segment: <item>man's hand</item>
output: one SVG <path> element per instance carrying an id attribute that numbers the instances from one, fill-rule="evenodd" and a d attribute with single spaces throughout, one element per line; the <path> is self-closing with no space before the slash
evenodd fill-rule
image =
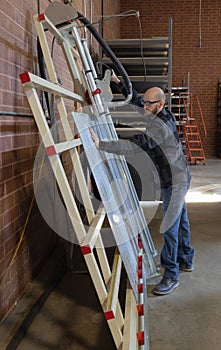
<path id="1" fill-rule="evenodd" d="M 115 82 L 117 85 L 120 81 L 120 79 L 119 79 L 113 69 L 111 72 L 111 81 Z"/>
<path id="2" fill-rule="evenodd" d="M 99 139 L 92 128 L 90 126 L 89 130 L 91 134 L 93 140 L 97 148 L 99 148 Z"/>

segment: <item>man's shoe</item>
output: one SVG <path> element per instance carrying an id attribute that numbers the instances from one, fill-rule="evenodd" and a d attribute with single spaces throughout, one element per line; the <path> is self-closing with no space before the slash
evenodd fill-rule
<path id="1" fill-rule="evenodd" d="M 165 295 L 170 293 L 179 285 L 179 281 L 176 279 L 172 279 L 168 277 L 164 276 L 159 284 L 156 285 L 152 291 L 153 294 L 160 295 Z"/>
<path id="2" fill-rule="evenodd" d="M 194 265 L 192 264 L 180 264 L 179 267 L 180 270 L 187 272 L 192 272 L 194 269 Z"/>

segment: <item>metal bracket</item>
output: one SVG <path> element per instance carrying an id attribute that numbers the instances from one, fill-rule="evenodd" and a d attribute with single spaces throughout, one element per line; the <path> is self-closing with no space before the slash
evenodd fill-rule
<path id="1" fill-rule="evenodd" d="M 59 2 L 55 1 L 49 5 L 45 12 L 46 15 L 51 21 L 55 26 L 75 19 L 78 17 L 78 13 L 72 3 L 68 6 Z"/>

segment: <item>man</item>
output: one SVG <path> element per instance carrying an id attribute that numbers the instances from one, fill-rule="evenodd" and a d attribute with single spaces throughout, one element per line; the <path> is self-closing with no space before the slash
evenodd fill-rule
<path id="1" fill-rule="evenodd" d="M 194 250 L 190 244 L 190 228 L 187 211 L 185 203 L 185 195 L 189 189 L 191 177 L 178 135 L 175 118 L 173 114 L 165 109 L 165 95 L 162 89 L 158 87 L 152 87 L 146 91 L 143 100 L 134 89 L 132 101 L 136 106 L 141 107 L 147 122 L 145 134 L 141 135 L 136 135 L 129 140 L 122 142 L 122 140 L 116 141 L 100 141 L 92 129 L 90 130 L 93 139 L 98 149 L 108 152 L 127 155 L 133 153 L 137 153 L 140 148 L 148 153 L 154 164 L 159 175 L 161 185 L 164 217 L 161 226 L 161 230 L 164 235 L 164 244 L 161 253 L 161 265 L 164 269 L 163 279 L 155 287 L 152 291 L 153 294 L 162 295 L 171 293 L 179 284 L 179 270 L 190 271 L 194 270 L 193 262 Z M 117 83 L 122 92 L 124 92 L 124 86 L 114 74 L 112 80 Z"/>

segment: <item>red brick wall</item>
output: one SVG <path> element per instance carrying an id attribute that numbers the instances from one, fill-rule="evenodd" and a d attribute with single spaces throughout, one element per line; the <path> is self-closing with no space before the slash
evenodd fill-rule
<path id="1" fill-rule="evenodd" d="M 142 0 L 121 0 L 122 6 L 121 11 L 132 9 L 139 11 L 142 25 L 143 37 L 158 36 L 166 36 L 168 33 L 168 22 L 171 17 L 173 21 L 173 86 L 181 86 L 183 79 L 187 79 L 188 71 L 190 74 L 190 88 L 191 92 L 199 97 L 207 126 L 208 136 L 204 143 L 205 150 L 207 155 L 215 155 L 215 141 L 218 85 L 218 80 L 221 74 L 221 62 L 220 58 L 221 46 L 221 23 L 220 18 L 221 4 L 219 0 L 212 1 L 208 0 L 202 1 L 201 14 L 201 46 L 200 43 L 200 29 L 199 20 L 200 2 L 196 0 L 173 1 L 167 0 L 162 1 Z M 123 38 L 139 38 L 139 27 L 134 17 L 130 17 L 122 21 L 121 34 Z"/>
<path id="2" fill-rule="evenodd" d="M 42 262 L 56 245 L 58 237 L 46 224 L 39 211 L 36 204 L 34 204 L 22 243 L 10 269 L 6 275 L 6 270 L 10 263 L 22 233 L 33 194 L 32 176 L 35 157 L 39 144 L 39 136 L 29 105 L 18 75 L 26 71 L 38 74 L 36 39 L 36 32 L 33 17 L 38 11 L 37 1 L 23 0 L 8 0 L 1 2 L 0 25 L 0 48 L 1 52 L 0 61 L 0 191 L 1 204 L 0 209 L 0 321 L 13 306 L 15 302 L 23 292 L 28 282 L 38 270 Z M 67 83 L 69 75 L 57 49 L 56 53 L 57 57 L 56 63 L 59 68 L 59 73 Z M 92 21 L 97 20 L 97 16 L 101 14 L 102 6 L 102 0 L 92 0 Z M 78 11 L 84 14 L 84 0 L 79 0 L 73 1 Z M 40 0 L 41 7 L 40 12 L 44 12 L 49 4 L 48 0 Z M 90 20 L 90 1 L 87 1 L 87 13 Z M 114 0 L 112 4 L 119 3 L 119 0 Z M 30 116 L 20 116 L 25 113 Z M 112 8 L 107 12 L 112 13 Z M 93 49 L 98 50 L 98 46 Z M 21 115 L 13 115 L 16 113 Z"/>
<path id="3" fill-rule="evenodd" d="M 115 16 L 113 15 L 119 14 L 121 10 L 120 1 L 105 0 L 103 4 L 104 25 L 103 36 L 106 40 L 109 40 L 122 37 L 121 36 L 120 27 L 120 18 L 118 17 L 113 17 Z M 105 17 L 107 16 L 111 16 L 112 14 L 113 18 Z"/>
<path id="4" fill-rule="evenodd" d="M 28 116 L 13 115 L 17 113 L 30 115 L 31 112 L 18 75 L 26 70 L 37 73 L 36 35 L 32 17 L 37 11 L 37 1 L 27 1 L 4 1 L 1 6 L 0 23 L 0 48 L 1 52 L 0 63 L 0 167 L 0 195 L 1 199 L 0 214 L 0 222 L 1 226 L 0 235 L 0 320 L 6 315 L 17 299 L 23 292 L 29 280 L 38 270 L 41 262 L 53 248 L 57 238 L 41 217 L 38 208 L 34 204 L 21 245 L 13 261 L 16 248 L 22 234 L 33 194 L 32 180 L 34 159 L 39 143 L 39 136 L 33 118 Z M 47 1 L 41 1 L 42 5 L 47 6 Z"/>

